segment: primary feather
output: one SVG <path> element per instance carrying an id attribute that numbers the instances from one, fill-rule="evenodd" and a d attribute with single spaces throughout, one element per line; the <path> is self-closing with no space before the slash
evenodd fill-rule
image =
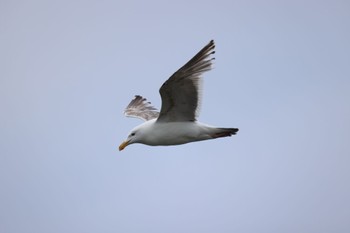
<path id="1" fill-rule="evenodd" d="M 146 121 L 156 118 L 160 115 L 156 108 L 152 106 L 150 102 L 147 102 L 147 99 L 142 97 L 143 96 L 136 95 L 135 97 L 129 104 L 124 111 L 125 116 L 138 118 L 143 120 Z"/>
<path id="2" fill-rule="evenodd" d="M 214 51 L 215 45 L 213 40 L 212 40 L 189 61 L 177 71 L 164 83 L 160 89 L 160 93 L 162 100 L 162 104 L 160 114 L 157 121 L 164 122 L 196 121 L 199 111 L 201 83 L 202 81 L 201 77 L 202 73 L 210 70 L 213 58 L 209 58 L 210 55 L 215 53 Z"/>

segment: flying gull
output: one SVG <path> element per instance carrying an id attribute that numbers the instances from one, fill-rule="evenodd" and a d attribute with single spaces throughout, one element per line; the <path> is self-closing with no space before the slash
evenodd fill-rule
<path id="1" fill-rule="evenodd" d="M 119 147 L 120 151 L 130 144 L 139 143 L 152 146 L 166 145 L 177 145 L 192 142 L 230 136 L 234 135 L 238 132 L 238 128 L 222 128 L 210 126 L 197 121 L 200 98 L 201 75 L 205 72 L 211 70 L 212 60 L 211 55 L 215 53 L 214 49 L 215 45 L 213 39 L 189 61 L 169 78 L 161 87 L 159 91 L 162 99 L 161 111 L 159 112 L 142 96 L 136 95 L 126 108 L 124 114 L 128 117 L 133 117 L 140 118 L 146 122 L 134 128 L 129 134 L 127 138 Z"/>

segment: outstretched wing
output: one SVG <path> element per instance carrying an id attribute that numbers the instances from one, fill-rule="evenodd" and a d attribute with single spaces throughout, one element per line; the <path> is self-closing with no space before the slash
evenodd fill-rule
<path id="1" fill-rule="evenodd" d="M 161 122 L 182 121 L 195 121 L 198 114 L 198 109 L 200 102 L 200 91 L 201 77 L 202 73 L 210 70 L 213 58 L 209 58 L 211 54 L 215 53 L 214 49 L 215 45 L 213 40 L 212 40 L 189 61 L 177 71 L 164 83 L 160 89 L 160 93 L 162 100 L 162 104 L 160 114 L 157 121 Z"/>
<path id="2" fill-rule="evenodd" d="M 147 121 L 158 117 L 159 113 L 156 108 L 152 106 L 150 102 L 147 102 L 147 99 L 142 97 L 143 96 L 136 95 L 135 97 L 129 104 L 124 111 L 124 115 L 128 117 L 133 117 L 141 119 L 145 121 Z"/>

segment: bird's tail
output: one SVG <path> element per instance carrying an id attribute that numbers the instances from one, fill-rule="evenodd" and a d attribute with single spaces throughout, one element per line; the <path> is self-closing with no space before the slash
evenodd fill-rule
<path id="1" fill-rule="evenodd" d="M 239 130 L 238 128 L 217 128 L 216 132 L 215 132 L 211 135 L 213 139 L 214 138 L 225 137 L 231 136 L 236 134 Z"/>

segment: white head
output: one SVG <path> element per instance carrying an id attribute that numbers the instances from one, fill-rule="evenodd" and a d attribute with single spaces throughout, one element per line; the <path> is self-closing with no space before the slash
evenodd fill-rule
<path id="1" fill-rule="evenodd" d="M 129 134 L 126 140 L 120 144 L 119 149 L 119 151 L 123 150 L 125 147 L 131 144 L 139 142 L 139 138 L 141 133 L 140 134 L 140 130 L 138 130 L 138 127 L 135 127 Z"/>
<path id="2" fill-rule="evenodd" d="M 147 137 L 146 138 L 145 134 L 148 134 L 148 128 L 153 124 L 154 120 L 151 120 L 146 122 L 134 128 L 129 134 L 126 140 L 120 144 L 119 149 L 119 151 L 123 150 L 125 147 L 131 144 L 136 143 L 144 143 Z"/>

